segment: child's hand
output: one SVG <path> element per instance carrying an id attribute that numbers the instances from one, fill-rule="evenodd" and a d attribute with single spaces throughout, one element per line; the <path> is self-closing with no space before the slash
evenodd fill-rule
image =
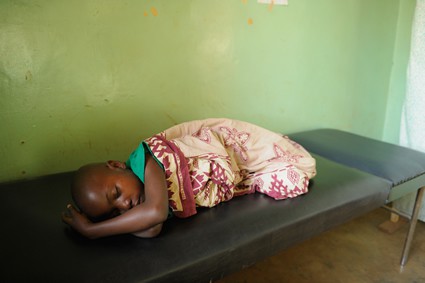
<path id="1" fill-rule="evenodd" d="M 92 238 L 89 232 L 89 229 L 92 224 L 92 222 L 83 214 L 78 211 L 70 204 L 67 205 L 67 210 L 62 213 L 62 220 L 73 228 L 81 234 L 89 238 Z"/>

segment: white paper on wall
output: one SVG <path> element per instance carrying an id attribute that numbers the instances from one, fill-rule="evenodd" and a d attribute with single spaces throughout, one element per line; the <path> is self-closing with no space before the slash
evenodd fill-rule
<path id="1" fill-rule="evenodd" d="M 257 0 L 258 2 L 259 3 L 266 4 L 283 5 L 288 5 L 288 0 Z"/>

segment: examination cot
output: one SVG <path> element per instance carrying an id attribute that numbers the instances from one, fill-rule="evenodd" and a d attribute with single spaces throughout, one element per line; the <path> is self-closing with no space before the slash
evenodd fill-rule
<path id="1" fill-rule="evenodd" d="M 172 218 L 167 220 L 159 237 L 151 239 L 141 239 L 128 235 L 118 236 L 95 240 L 84 239 L 61 222 L 60 215 L 70 198 L 69 187 L 72 172 L 57 174 L 34 179 L 0 184 L 3 203 L 0 207 L 2 217 L 1 252 L 3 262 L 0 268 L 0 277 L 3 282 L 209 282 L 222 278 L 228 274 L 247 267 L 290 246 L 305 240 L 375 209 L 423 186 L 425 169 L 425 154 L 401 147 L 335 130 L 318 130 L 292 134 L 291 138 L 300 143 L 316 157 L 318 175 L 311 180 L 308 193 L 293 199 L 278 201 L 261 194 L 253 194 L 239 197 L 210 209 L 200 209 L 197 215 L 186 219 Z M 413 236 L 414 226 L 408 238 Z"/>

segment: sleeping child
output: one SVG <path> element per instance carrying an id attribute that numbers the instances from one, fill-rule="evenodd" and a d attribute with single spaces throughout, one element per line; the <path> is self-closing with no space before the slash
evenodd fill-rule
<path id="1" fill-rule="evenodd" d="M 286 137 L 249 123 L 227 119 L 207 119 L 183 123 L 170 128 L 143 141 L 126 162 L 114 161 L 85 165 L 77 171 L 71 185 L 71 192 L 75 205 L 68 204 L 66 211 L 62 213 L 62 220 L 83 235 L 92 239 L 102 237 L 129 233 L 139 237 L 156 237 L 160 232 L 163 224 L 169 216 L 170 212 L 177 217 L 189 217 L 197 213 L 197 207 L 213 207 L 236 196 L 257 192 L 265 194 L 277 200 L 296 197 L 307 192 L 309 180 L 316 175 L 315 160 L 303 147 Z"/>

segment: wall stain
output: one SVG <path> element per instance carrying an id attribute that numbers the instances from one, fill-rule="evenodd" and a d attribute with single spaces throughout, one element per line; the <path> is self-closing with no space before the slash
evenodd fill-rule
<path id="1" fill-rule="evenodd" d="M 272 12 L 274 4 L 274 1 L 272 0 L 268 6 L 269 13 L 270 12 Z"/>
<path id="2" fill-rule="evenodd" d="M 25 80 L 30 81 L 32 80 L 33 76 L 30 70 L 28 70 L 25 74 Z"/>
<path id="3" fill-rule="evenodd" d="M 166 117 L 170 119 L 174 125 L 180 124 L 179 123 L 175 121 L 175 120 L 172 116 L 167 113 L 165 113 Z"/>
<path id="4" fill-rule="evenodd" d="M 156 17 L 157 15 L 158 17 L 158 12 L 156 8 L 155 7 L 151 7 L 151 11 L 152 15 Z"/>

